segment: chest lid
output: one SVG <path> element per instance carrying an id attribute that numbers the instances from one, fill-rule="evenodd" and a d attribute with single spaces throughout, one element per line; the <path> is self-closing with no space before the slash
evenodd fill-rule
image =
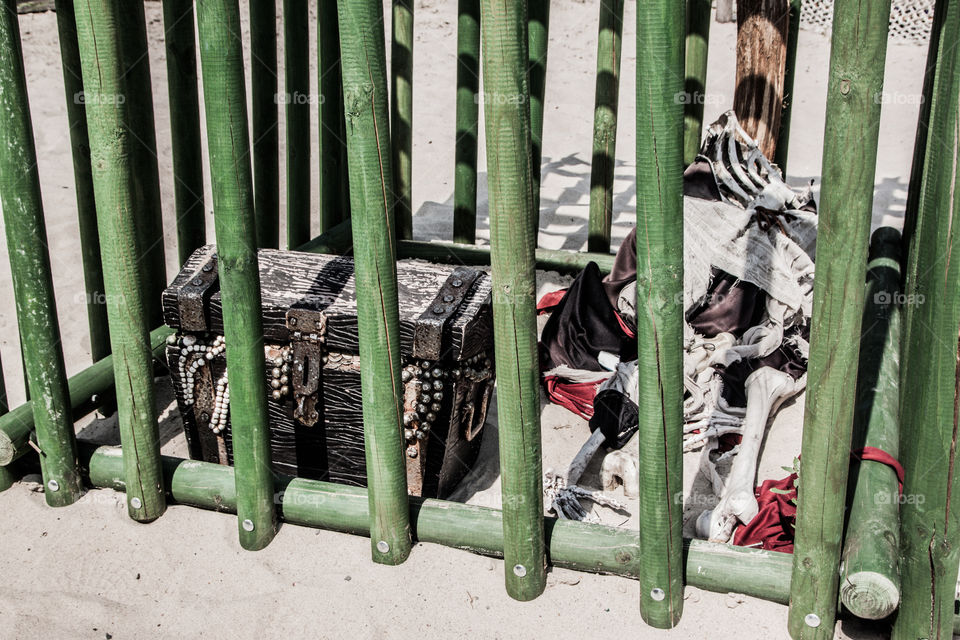
<path id="1" fill-rule="evenodd" d="M 487 350 L 492 336 L 491 285 L 489 274 L 481 270 L 409 260 L 397 262 L 401 350 L 402 356 L 428 360 L 462 360 Z M 347 353 L 359 353 L 354 266 L 352 257 L 263 249 L 258 252 L 264 334 L 267 342 L 288 343 L 298 331 L 321 330 L 325 335 L 326 349 Z M 209 245 L 195 251 L 163 295 L 163 312 L 166 325 L 184 332 L 223 332 L 222 311 L 215 246 Z"/>

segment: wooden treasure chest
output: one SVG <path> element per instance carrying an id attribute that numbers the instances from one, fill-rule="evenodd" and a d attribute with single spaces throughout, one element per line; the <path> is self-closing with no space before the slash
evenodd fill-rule
<path id="1" fill-rule="evenodd" d="M 264 339 L 264 365 L 274 471 L 284 474 L 360 486 L 366 482 L 354 268 L 353 258 L 263 249 L 259 253 Z M 409 491 L 413 495 L 445 497 L 453 491 L 476 459 L 494 381 L 490 275 L 476 269 L 408 261 L 397 263 L 404 412 L 402 429 Z M 178 331 L 168 343 L 167 359 L 192 459 L 232 465 L 229 390 L 215 247 L 198 248 L 163 295 L 165 323 Z"/>

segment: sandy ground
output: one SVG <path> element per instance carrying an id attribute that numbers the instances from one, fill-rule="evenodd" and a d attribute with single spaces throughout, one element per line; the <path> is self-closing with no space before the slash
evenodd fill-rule
<path id="1" fill-rule="evenodd" d="M 252 555 L 238 548 L 233 517 L 174 506 L 154 525 L 139 526 L 126 518 L 122 497 L 108 490 L 91 491 L 79 504 L 64 510 L 46 509 L 36 484 L 27 481 L 0 495 L 0 537 L 8 554 L 0 594 L 0 638 L 265 637 L 565 637 L 606 636 L 640 628 L 637 583 L 624 579 L 552 570 L 545 596 L 526 605 L 509 600 L 502 586 L 502 562 L 436 546 L 420 545 L 404 566 L 388 569 L 371 563 L 366 539 L 285 526 L 270 548 Z M 541 247 L 582 250 L 586 243 L 597 1 L 553 3 L 544 140 Z M 21 25 L 67 372 L 79 372 L 90 362 L 71 165 L 54 13 L 23 15 Z M 414 183 L 415 235 L 420 239 L 449 239 L 452 229 L 455 38 L 455 3 L 421 0 L 416 5 Z M 873 224 L 901 224 L 925 55 L 923 46 L 890 44 Z M 802 30 L 789 168 L 793 184 L 819 183 L 830 40 L 819 34 Z M 673 638 L 785 638 L 786 607 L 755 599 L 688 588 L 685 615 Z M 631 227 L 635 203 L 633 104 L 636 51 L 634 4 L 627 3 L 624 36 L 621 125 L 618 137 L 614 240 L 616 247 Z M 176 273 L 171 156 L 160 6 L 151 2 L 147 6 L 169 277 Z M 735 26 L 712 24 L 706 119 L 710 121 L 733 104 Z M 543 411 L 544 467 L 565 468 L 588 435 L 586 423 L 562 408 L 547 405 Z M 768 433 L 758 477 L 778 477 L 799 449 L 803 398 L 781 410 Z M 0 260 L 0 350 L 12 405 L 24 400 L 8 264 Z M 457 497 L 476 504 L 499 506 L 495 419 L 492 413 L 479 466 Z M 187 455 L 175 407 L 164 380 L 158 382 L 164 454 Z M 110 442 L 117 438 L 112 420 L 86 420 L 78 426 L 83 436 Z M 871 629 L 850 621 L 837 624 L 837 638 L 885 637 L 883 625 Z M 685 492 L 695 498 L 706 496 L 693 453 L 685 462 Z M 488 237 L 485 175 L 480 175 L 480 241 Z M 596 513 L 606 524 L 634 526 L 633 517 L 604 509 Z M 540 293 L 563 285 L 565 278 L 548 272 L 540 276 Z M 584 477 L 587 484 L 598 482 L 595 464 Z M 704 507 L 687 506 L 687 522 Z M 665 633 L 643 628 L 648 637 L 669 637 Z M 212 214 L 208 211 L 208 237 L 212 238 Z"/>

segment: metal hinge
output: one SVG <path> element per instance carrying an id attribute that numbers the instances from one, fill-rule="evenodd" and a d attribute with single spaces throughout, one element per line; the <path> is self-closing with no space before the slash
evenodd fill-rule
<path id="1" fill-rule="evenodd" d="M 302 308 L 290 308 L 286 314 L 286 326 L 292 332 L 291 345 L 292 361 L 290 375 L 291 386 L 294 402 L 293 417 L 304 426 L 315 426 L 320 418 L 319 402 L 327 324 L 327 317 L 321 310 Z"/>
<path id="2" fill-rule="evenodd" d="M 417 359 L 437 361 L 442 359 L 442 341 L 444 326 L 457 311 L 479 275 L 479 271 L 466 267 L 457 267 L 442 285 L 436 297 L 416 321 L 413 344 L 413 356 Z"/>

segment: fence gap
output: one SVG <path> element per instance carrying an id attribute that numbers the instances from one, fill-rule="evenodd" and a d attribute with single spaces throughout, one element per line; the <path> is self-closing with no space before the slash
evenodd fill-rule
<path id="1" fill-rule="evenodd" d="M 0 66 L 0 199 L 2 207 L 27 382 L 34 395 L 44 401 L 34 404 L 34 418 L 39 446 L 45 454 L 40 457 L 47 505 L 63 507 L 76 501 L 82 493 L 73 426 L 69 413 L 69 401 L 50 266 L 34 139 L 27 92 L 15 0 L 5 0 L 0 13 L 0 49 L 4 62 Z"/>
<path id="2" fill-rule="evenodd" d="M 258 269 L 256 223 L 264 221 L 255 217 L 250 159 L 239 0 L 198 0 L 196 4 L 201 47 L 201 58 L 217 248 L 217 266 L 222 294 L 222 309 L 230 394 L 230 414 L 236 482 L 239 537 L 242 548 L 257 550 L 268 545 L 275 535 L 277 524 L 266 399 L 260 281 Z M 269 15 L 267 24 L 273 29 L 275 16 Z"/>
<path id="3" fill-rule="evenodd" d="M 638 404 L 640 453 L 639 464 L 640 486 L 638 511 L 641 554 L 640 612 L 645 622 L 661 629 L 677 625 L 683 606 L 682 522 L 682 472 L 683 386 L 682 382 L 683 294 L 683 106 L 677 98 L 684 89 L 685 0 L 659 0 L 637 3 L 637 51 L 644 53 L 637 58 L 636 134 L 637 138 L 637 318 L 639 387 Z"/>
<path id="4" fill-rule="evenodd" d="M 624 0 L 601 0 L 600 8 L 592 158 L 591 169 L 590 203 L 588 229 L 588 252 L 610 253 L 611 232 L 613 212 L 613 186 L 616 168 L 616 142 Z"/>
<path id="5" fill-rule="evenodd" d="M 184 264 L 194 250 L 206 244 L 205 213 L 199 100 L 193 0 L 163 0 L 163 11 L 173 162 L 174 194 L 179 264 Z"/>
<path id="6" fill-rule="evenodd" d="M 400 349 L 396 257 L 396 238 L 395 195 L 391 162 L 385 48 L 383 33 L 383 8 L 380 0 L 339 0 L 343 84 L 350 180 L 363 408 L 372 551 L 374 561 L 385 564 L 400 564 L 408 557 L 411 547 L 405 462 L 402 443 L 402 396 L 400 384 Z"/>
<path id="7" fill-rule="evenodd" d="M 793 638 L 833 638 L 838 599 L 838 578 L 856 388 L 849 383 L 857 377 L 866 262 L 872 211 L 881 104 L 876 98 L 882 90 L 891 0 L 864 3 L 857 0 L 835 0 L 823 158 L 823 176 L 811 334 L 791 596 L 788 627 Z"/>
<path id="8" fill-rule="evenodd" d="M 456 123 L 454 209 L 453 242 L 473 245 L 476 240 L 477 170 L 479 123 L 480 31 L 480 0 L 458 0 Z"/>

